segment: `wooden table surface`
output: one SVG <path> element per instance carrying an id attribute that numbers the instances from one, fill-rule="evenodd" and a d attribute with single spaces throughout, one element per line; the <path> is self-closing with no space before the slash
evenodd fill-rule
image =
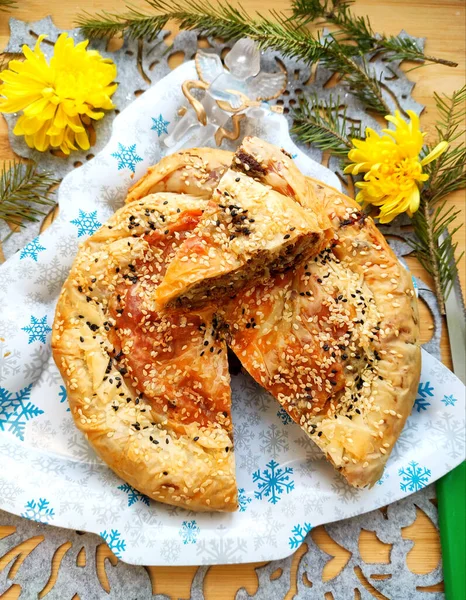
<path id="1" fill-rule="evenodd" d="M 459 66 L 455 69 L 433 64 L 413 71 L 408 75 L 416 84 L 413 97 L 426 106 L 422 119 L 423 130 L 430 132 L 435 115 L 433 91 L 449 93 L 465 84 L 466 17 L 464 0 L 357 0 L 354 7 L 356 14 L 368 14 L 376 31 L 395 35 L 402 29 L 413 35 L 427 38 L 426 53 L 458 62 Z M 20 8 L 14 11 L 15 18 L 31 21 L 51 15 L 59 28 L 71 28 L 76 14 L 84 10 L 94 13 L 103 8 L 114 12 L 124 8 L 123 0 L 48 0 L 19 0 Z M 415 544 L 407 559 L 408 567 L 415 573 L 424 574 L 434 570 L 440 559 L 440 547 L 438 531 L 427 516 L 419 508 L 416 521 L 402 532 L 404 538 L 413 540 Z M 204 591 L 207 600 L 232 600 L 240 587 L 245 587 L 249 594 L 255 593 L 258 585 L 254 564 L 210 567 L 206 577 Z M 191 582 L 197 567 L 173 567 L 169 568 L 151 567 L 149 571 L 155 592 L 164 593 L 174 599 L 189 598 Z M 333 541 L 322 526 L 312 531 L 313 540 L 334 558 L 330 560 L 323 576 L 328 580 L 336 576 L 346 564 L 349 553 Z M 359 542 L 362 559 L 371 562 L 389 563 L 390 546 L 380 542 L 374 532 L 363 532 Z M 0 159 L 15 158 L 8 141 L 6 122 L 0 117 Z M 432 332 L 430 314 L 425 306 L 421 306 L 422 340 L 427 342 Z M 295 593 L 296 568 L 305 548 L 301 547 L 295 554 L 289 590 L 285 599 L 291 600 Z M 450 196 L 448 201 L 462 211 L 460 218 L 465 221 L 465 196 L 462 191 Z M 0 12 L 0 48 L 5 47 L 9 36 L 7 17 Z M 447 366 L 451 366 L 447 335 L 445 331 L 441 343 L 443 361 Z M 264 10 L 263 2 L 256 0 L 243 0 L 242 5 L 249 11 Z M 430 284 L 429 278 L 414 259 L 408 259 L 411 270 Z M 283 0 L 268 0 L 267 9 L 285 10 L 289 3 Z M 18 599 L 21 590 L 14 586 L 2 597 L 8 600 Z M 456 235 L 460 250 L 465 250 L 465 228 Z M 464 259 L 460 266 L 460 277 L 463 290 L 465 289 Z M 7 533 L 0 523 L 0 540 Z M 99 563 L 100 570 L 106 553 L 101 553 Z M 433 587 L 432 591 L 442 589 L 441 585 Z"/>

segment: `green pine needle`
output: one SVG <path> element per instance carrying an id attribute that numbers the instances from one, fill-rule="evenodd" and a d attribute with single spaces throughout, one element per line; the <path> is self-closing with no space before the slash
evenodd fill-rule
<path id="1" fill-rule="evenodd" d="M 338 31 L 334 35 L 341 42 L 350 41 L 356 44 L 362 53 L 384 53 L 389 60 L 406 60 L 418 62 L 436 63 L 455 68 L 459 63 L 426 55 L 413 39 L 376 34 L 373 30 L 369 18 L 355 15 L 350 9 L 353 0 L 293 0 L 292 6 L 294 18 L 306 24 L 319 20 L 325 23 L 330 23 L 338 27 Z"/>
<path id="2" fill-rule="evenodd" d="M 430 176 L 421 192 L 420 207 L 412 219 L 417 239 L 411 243 L 418 259 L 432 277 L 441 313 L 445 315 L 445 301 L 448 297 L 457 273 L 458 265 L 464 253 L 456 257 L 457 246 L 452 237 L 463 225 L 453 226 L 460 211 L 455 211 L 453 207 L 446 207 L 446 196 L 455 191 L 466 188 L 466 147 L 464 141 L 459 142 L 459 139 L 464 137 L 464 119 L 466 115 L 466 86 L 449 96 L 435 95 L 438 117 L 436 125 L 437 140 L 425 147 L 425 155 L 429 152 L 442 140 L 448 141 L 450 146 L 439 158 L 424 167 L 424 171 Z"/>
<path id="3" fill-rule="evenodd" d="M 8 161 L 2 164 L 0 175 L 0 218 L 11 224 L 22 226 L 25 221 L 34 222 L 48 213 L 47 207 L 55 205 L 55 201 L 47 197 L 51 186 L 57 184 L 58 180 L 54 179 L 49 172 L 37 172 L 36 165 Z"/>
<path id="4" fill-rule="evenodd" d="M 103 11 L 95 16 L 85 13 L 79 16 L 76 23 L 81 29 L 85 36 L 91 38 L 104 38 L 111 37 L 121 34 L 126 34 L 129 39 L 145 39 L 150 42 L 154 40 L 158 34 L 166 25 L 168 18 L 162 15 L 150 15 L 141 12 L 133 8 L 129 7 L 127 12 L 120 15 Z"/>
<path id="5" fill-rule="evenodd" d="M 320 100 L 315 94 L 301 100 L 299 106 L 293 113 L 294 123 L 292 131 L 300 141 L 313 145 L 323 151 L 328 151 L 333 155 L 344 159 L 352 146 L 350 140 L 353 137 L 361 138 L 361 127 L 352 123 L 348 123 L 346 107 L 341 105 L 339 96 L 334 100 L 331 95 L 327 102 Z"/>

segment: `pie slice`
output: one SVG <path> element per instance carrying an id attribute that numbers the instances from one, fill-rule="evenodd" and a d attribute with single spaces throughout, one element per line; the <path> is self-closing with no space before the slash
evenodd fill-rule
<path id="1" fill-rule="evenodd" d="M 193 304 L 235 293 L 247 280 L 264 276 L 271 272 L 284 270 L 307 255 L 318 252 L 325 242 L 326 234 L 319 224 L 315 212 L 303 209 L 299 204 L 242 173 L 229 169 L 222 177 L 198 226 L 190 236 L 181 244 L 162 281 L 155 291 L 154 298 L 162 307 L 175 301 L 179 304 Z"/>
<path id="2" fill-rule="evenodd" d="M 308 178 L 304 176 L 297 167 L 289 154 L 284 150 L 256 137 L 245 137 L 237 150 L 232 164 L 234 169 L 245 173 L 282 194 L 293 199 L 303 207 L 309 209 L 315 213 L 323 229 L 327 229 L 330 225 L 326 215 L 323 211 L 315 209 L 318 204 L 314 189 Z"/>
<path id="3" fill-rule="evenodd" d="M 150 194 L 158 192 L 170 192 L 188 194 L 198 197 L 210 198 L 221 177 L 231 163 L 233 153 L 217 149 L 205 148 L 195 148 L 169 155 L 161 159 L 159 163 L 149 168 L 146 174 L 135 184 L 130 189 L 125 202 L 131 202 L 145 197 Z"/>
<path id="4" fill-rule="evenodd" d="M 230 391 L 227 355 L 222 326 L 213 308 L 156 310 L 152 300 L 152 296 L 177 248 L 197 225 L 207 201 L 185 195 L 159 193 L 126 205 L 81 246 L 58 302 L 53 330 L 52 345 L 54 358 L 66 384 L 71 411 L 76 424 L 103 460 L 124 480 L 151 499 L 192 509 L 231 511 L 237 509 L 237 500 L 230 406 Z"/>
<path id="5" fill-rule="evenodd" d="M 316 181 L 311 181 L 318 199 L 322 202 L 333 225 L 333 238 L 327 247 L 316 256 L 293 269 L 242 289 L 225 309 L 224 317 L 229 325 L 231 347 L 249 373 L 266 389 L 271 392 L 294 420 L 300 425 L 351 485 L 358 487 L 372 486 L 381 476 L 384 466 L 412 408 L 420 375 L 419 327 L 417 305 L 410 274 L 403 268 L 370 218 L 366 218 L 356 203 L 339 192 Z"/>

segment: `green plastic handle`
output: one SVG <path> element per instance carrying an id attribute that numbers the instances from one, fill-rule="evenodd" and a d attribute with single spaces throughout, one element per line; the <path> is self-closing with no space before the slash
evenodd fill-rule
<path id="1" fill-rule="evenodd" d="M 436 486 L 438 502 L 440 536 L 441 540 L 444 578 L 446 600 L 466 600 L 466 521 L 465 517 L 466 509 L 466 461 L 465 461 L 438 481 Z"/>

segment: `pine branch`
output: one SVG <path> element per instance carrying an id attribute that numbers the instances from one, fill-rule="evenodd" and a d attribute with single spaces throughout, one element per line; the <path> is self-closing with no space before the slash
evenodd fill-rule
<path id="1" fill-rule="evenodd" d="M 8 12 L 12 9 L 14 9 L 18 8 L 18 5 L 16 0 L 0 0 L 0 12 Z"/>
<path id="2" fill-rule="evenodd" d="M 361 127 L 354 124 L 348 124 L 347 114 L 347 107 L 341 105 L 339 96 L 334 101 L 331 95 L 328 102 L 321 100 L 315 94 L 301 100 L 299 106 L 293 113 L 294 122 L 292 130 L 299 140 L 305 143 L 314 145 L 321 150 L 329 152 L 333 155 L 342 158 L 346 157 L 348 152 L 353 147 L 350 141 L 351 137 L 361 137 Z"/>
<path id="3" fill-rule="evenodd" d="M 458 265 L 464 253 L 455 258 L 458 244 L 453 241 L 453 235 L 463 226 L 461 224 L 451 229 L 460 211 L 455 211 L 453 207 L 446 208 L 446 196 L 454 191 L 466 188 L 466 149 L 464 141 L 458 143 L 459 138 L 464 136 L 464 118 L 466 114 L 466 86 L 449 96 L 434 95 L 439 116 L 436 126 L 437 138 L 434 144 L 426 146 L 425 154 L 432 150 L 435 144 L 443 140 L 448 141 L 450 146 L 439 158 L 423 168 L 430 177 L 421 191 L 420 208 L 414 215 L 412 220 L 417 239 L 411 243 L 418 259 L 432 277 L 441 313 L 445 315 L 445 302 L 450 292 L 457 273 Z"/>
<path id="4" fill-rule="evenodd" d="M 129 39 L 145 39 L 150 42 L 155 40 L 160 31 L 164 28 L 168 20 L 167 17 L 159 15 L 150 15 L 141 12 L 133 8 L 129 8 L 127 13 L 119 14 L 103 11 L 93 17 L 88 13 L 84 13 L 77 18 L 76 25 L 80 27 L 85 36 L 91 38 L 102 38 L 113 37 L 119 34 L 126 34 Z"/>
<path id="5" fill-rule="evenodd" d="M 121 15 L 102 13 L 93 18 L 86 14 L 79 16 L 77 23 L 87 37 L 105 37 L 130 31 L 133 38 L 143 39 L 147 34 L 147 28 L 150 27 L 149 18 L 154 18 L 152 38 L 163 28 L 168 20 L 176 20 L 181 29 L 196 30 L 205 35 L 217 36 L 229 40 L 248 37 L 256 41 L 262 49 L 274 48 L 289 57 L 302 59 L 309 63 L 315 62 L 320 57 L 322 46 L 308 31 L 289 22 L 285 16 L 278 13 L 271 13 L 275 20 L 271 20 L 256 14 L 255 18 L 250 17 L 241 7 L 233 7 L 226 3 L 211 5 L 208 0 L 196 0 L 192 3 L 187 0 L 177 0 L 173 2 L 162 0 L 147 0 L 150 7 L 156 11 L 155 15 L 145 15 L 145 19 L 141 20 L 139 13 L 136 17 L 132 12 Z"/>
<path id="6" fill-rule="evenodd" d="M 308 65 L 321 60 L 325 67 L 341 74 L 351 90 L 364 104 L 367 108 L 386 115 L 390 111 L 383 97 L 379 82 L 356 46 L 340 44 L 332 35 L 318 40 L 302 25 L 277 12 L 270 12 L 270 18 L 258 14 L 253 18 L 240 7 L 232 6 L 226 3 L 210 4 L 209 0 L 176 0 L 172 3 L 167 0 L 148 0 L 148 4 L 157 12 L 151 16 L 134 11 L 121 15 L 102 13 L 94 18 L 81 14 L 77 23 L 87 37 L 105 37 L 119 33 L 129 33 L 132 38 L 144 38 L 151 31 L 151 40 L 163 28 L 168 20 L 175 20 L 182 29 L 195 29 L 206 36 L 219 36 L 226 40 L 248 37 L 256 41 L 261 49 L 271 48 L 280 51 L 284 56 L 304 60 Z"/>
<path id="7" fill-rule="evenodd" d="M 32 222 L 37 221 L 39 217 L 47 214 L 45 208 L 55 205 L 55 201 L 47 197 L 50 188 L 59 182 L 48 172 L 39 173 L 36 169 L 36 165 L 29 165 L 12 161 L 3 163 L 0 173 L 0 219 L 12 224 L 22 226 L 24 221 Z"/>
<path id="8" fill-rule="evenodd" d="M 374 52 L 384 53 L 389 60 L 407 60 L 411 61 L 436 63 L 452 67 L 457 67 L 458 63 L 444 59 L 425 55 L 421 48 L 412 39 L 395 36 L 388 36 L 377 34 L 373 31 L 369 18 L 355 15 L 350 9 L 353 0 L 292 0 L 293 18 L 301 20 L 301 23 L 307 24 L 318 20 L 335 25 L 340 29 L 334 36 L 341 41 L 353 41 L 363 53 Z"/>

